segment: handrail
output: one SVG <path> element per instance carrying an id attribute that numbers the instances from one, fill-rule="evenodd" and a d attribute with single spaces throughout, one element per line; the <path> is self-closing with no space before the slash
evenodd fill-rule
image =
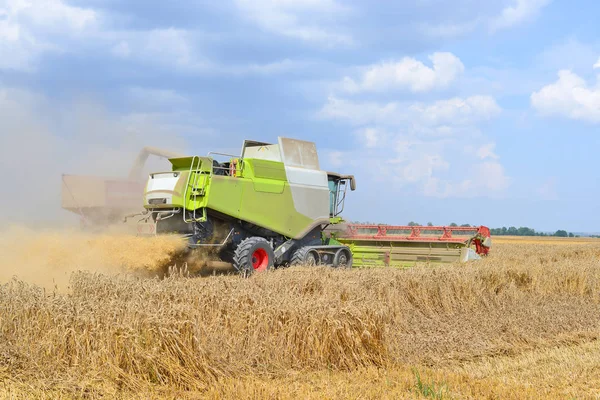
<path id="1" fill-rule="evenodd" d="M 208 151 L 207 157 L 210 157 L 211 154 L 220 155 L 229 157 L 234 158 L 239 158 L 239 156 L 226 153 L 223 153 L 210 151 L 209 153 Z"/>
<path id="2" fill-rule="evenodd" d="M 210 157 L 213 161 L 215 161 L 214 157 L 211 157 L 211 155 L 217 155 L 229 157 L 231 158 L 230 163 L 234 161 L 234 160 L 238 161 L 236 163 L 239 167 L 241 172 L 242 170 L 243 172 L 243 166 L 244 166 L 242 157 L 231 154 L 209 151 L 206 157 Z M 216 167 L 213 166 L 211 169 L 211 173 L 210 174 L 212 177 L 214 170 L 220 170 L 225 172 L 226 173 L 230 171 L 230 168 L 220 166 Z"/>
<path id="3" fill-rule="evenodd" d="M 186 182 L 183 201 L 185 201 L 183 205 L 185 210 L 185 202 L 187 202 L 188 198 L 188 196 L 187 196 L 190 183 L 190 180 L 193 172 L 199 172 L 200 170 L 199 165 L 196 170 L 193 170 L 194 166 L 194 162 L 197 158 L 200 162 L 200 160 L 199 156 L 193 156 L 192 159 L 188 175 Z M 186 214 L 187 213 L 183 212 L 183 221 L 186 223 L 190 223 L 196 220 L 196 210 L 194 209 L 192 220 L 190 220 L 186 219 Z M 194 184 L 197 184 L 198 174 L 196 174 L 196 176 Z"/>
<path id="4" fill-rule="evenodd" d="M 348 185 L 347 187 L 347 180 L 345 179 L 341 179 L 343 180 L 340 180 L 337 188 L 336 203 L 334 209 L 334 216 L 337 216 L 343 212 L 344 208 Z"/>
<path id="5" fill-rule="evenodd" d="M 197 173 L 196 174 L 192 183 L 192 189 L 196 188 L 201 175 L 197 172 L 201 172 L 200 165 L 200 157 L 195 155 L 192 158 L 185 187 L 184 196 L 184 209 L 185 207 L 185 203 L 188 199 L 188 193 L 190 185 L 190 181 L 193 173 Z M 186 212 L 183 213 L 183 220 L 186 224 L 200 220 L 205 220 L 207 216 L 206 208 L 202 208 L 202 217 L 197 217 L 197 209 L 193 209 L 191 219 L 186 218 Z M 213 154 L 225 156 L 238 160 L 238 164 L 243 164 L 241 158 L 230 154 L 214 152 L 209 152 L 207 157 L 213 160 L 215 159 L 209 156 Z M 215 168 L 217 170 L 229 171 L 228 168 L 219 166 L 217 167 L 211 165 L 209 169 L 209 176 L 213 177 Z M 198 167 L 193 169 L 197 158 L 198 160 Z M 194 198 L 198 196 L 197 194 L 193 194 Z"/>

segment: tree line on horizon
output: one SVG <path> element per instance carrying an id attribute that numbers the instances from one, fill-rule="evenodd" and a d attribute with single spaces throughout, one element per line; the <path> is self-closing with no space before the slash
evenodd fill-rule
<path id="1" fill-rule="evenodd" d="M 576 235 L 571 232 L 568 232 L 564 230 L 558 230 L 554 233 L 536 232 L 534 229 L 526 227 L 518 227 L 520 228 L 512 227 L 504 227 L 500 228 L 493 228 L 489 230 L 493 236 L 538 236 L 553 237 L 579 237 L 579 235 Z"/>

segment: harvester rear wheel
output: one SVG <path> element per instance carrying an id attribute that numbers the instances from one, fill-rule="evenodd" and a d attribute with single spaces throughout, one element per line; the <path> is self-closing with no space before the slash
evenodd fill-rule
<path id="1" fill-rule="evenodd" d="M 333 264 L 334 267 L 339 268 L 352 268 L 352 254 L 350 250 L 346 248 L 340 248 L 336 253 L 334 257 Z"/>
<path id="2" fill-rule="evenodd" d="M 233 265 L 240 274 L 247 277 L 256 272 L 261 272 L 273 269 L 275 256 L 270 244 L 267 240 L 261 237 L 251 237 L 242 241 L 237 247 L 234 252 L 233 261 Z"/>
<path id="3" fill-rule="evenodd" d="M 313 266 L 320 264 L 320 258 L 319 253 L 315 250 L 310 249 L 310 247 L 301 247 L 295 251 L 292 257 L 291 261 L 291 265 L 296 266 L 300 265 Z"/>

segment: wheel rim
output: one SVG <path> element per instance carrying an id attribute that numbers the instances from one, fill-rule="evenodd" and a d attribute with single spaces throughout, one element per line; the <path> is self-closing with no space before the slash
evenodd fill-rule
<path id="1" fill-rule="evenodd" d="M 312 266 L 316 265 L 317 263 L 317 258 L 314 252 L 310 251 L 307 255 L 306 257 L 306 261 L 307 265 Z"/>
<path id="2" fill-rule="evenodd" d="M 343 250 L 340 250 L 337 257 L 338 257 L 336 266 L 342 268 L 348 268 L 351 258 L 350 252 L 345 249 L 341 249 Z"/>
<path id="3" fill-rule="evenodd" d="M 257 271 L 263 271 L 267 269 L 268 263 L 269 262 L 268 255 L 265 249 L 259 248 L 261 249 L 256 249 L 252 254 L 252 265 L 254 270 Z"/>

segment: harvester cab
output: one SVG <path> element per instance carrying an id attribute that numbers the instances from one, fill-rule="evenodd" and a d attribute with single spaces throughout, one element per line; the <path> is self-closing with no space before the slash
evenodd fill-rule
<path id="1" fill-rule="evenodd" d="M 355 179 L 353 175 L 342 175 L 328 171 L 328 183 L 330 194 L 330 218 L 332 218 L 332 222 L 339 223 L 343 221 L 343 220 L 340 216 L 344 209 L 345 200 L 347 191 L 349 184 L 352 191 L 356 189 Z"/>
<path id="2" fill-rule="evenodd" d="M 196 156 L 171 158 L 172 171 L 150 173 L 144 193 L 145 216 L 138 226 L 138 234 L 176 234 L 186 238 L 189 248 L 218 247 L 220 260 L 232 263 L 237 270 L 245 275 L 283 265 L 312 264 L 323 264 L 335 267 L 351 267 L 352 255 L 348 247 L 334 240 L 324 238 L 323 232 L 326 226 L 342 222 L 340 214 L 343 209 L 347 187 L 355 188 L 354 177 L 321 170 L 315 143 L 280 137 L 275 144 L 245 140 L 240 156 L 210 152 L 206 157 Z M 226 162 L 217 162 L 217 156 L 227 158 Z"/>

